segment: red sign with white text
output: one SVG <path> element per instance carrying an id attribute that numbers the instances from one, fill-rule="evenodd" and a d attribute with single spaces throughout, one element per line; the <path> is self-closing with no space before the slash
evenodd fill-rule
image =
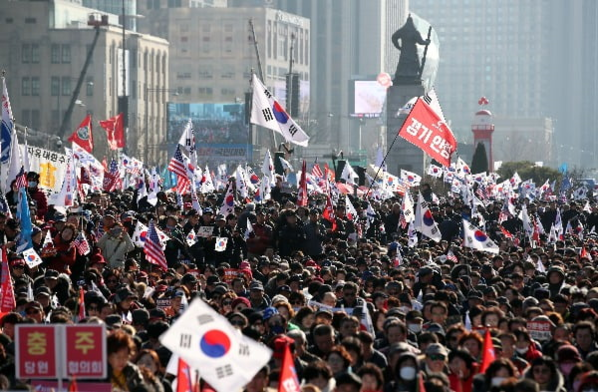
<path id="1" fill-rule="evenodd" d="M 447 125 L 440 117 L 422 98 L 418 99 L 410 113 L 405 120 L 398 135 L 421 149 L 439 163 L 445 166 L 450 166 L 451 155 L 457 149 L 457 142 L 452 132 Z"/>
<path id="2" fill-rule="evenodd" d="M 70 378 L 74 376 L 78 379 L 104 379 L 107 375 L 107 361 L 105 329 L 102 325 L 78 324 L 80 325 L 69 325 L 65 326 L 65 371 L 64 378 Z"/>
<path id="3" fill-rule="evenodd" d="M 54 379 L 59 378 L 58 357 L 58 340 L 56 336 L 56 328 L 52 325 L 18 325 L 15 332 L 16 352 L 16 379 Z"/>

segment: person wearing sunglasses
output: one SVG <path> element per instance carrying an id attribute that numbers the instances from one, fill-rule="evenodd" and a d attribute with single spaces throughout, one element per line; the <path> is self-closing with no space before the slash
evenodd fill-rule
<path id="1" fill-rule="evenodd" d="M 447 366 L 448 352 L 446 348 L 442 345 L 438 343 L 431 343 L 427 348 L 425 354 L 425 359 L 424 370 L 426 374 L 447 372 Z"/>
<path id="2" fill-rule="evenodd" d="M 227 317 L 228 320 L 231 325 L 235 328 L 242 330 L 247 327 L 249 323 L 247 317 L 245 317 L 242 313 L 238 312 L 231 312 Z"/>

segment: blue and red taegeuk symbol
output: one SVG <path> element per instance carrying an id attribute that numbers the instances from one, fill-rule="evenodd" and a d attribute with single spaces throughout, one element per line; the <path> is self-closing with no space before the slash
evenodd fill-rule
<path id="1" fill-rule="evenodd" d="M 231 207 L 234 206 L 234 196 L 232 195 L 228 195 L 225 200 L 226 205 Z"/>
<path id="2" fill-rule="evenodd" d="M 479 230 L 476 230 L 474 233 L 474 237 L 477 241 L 481 242 L 485 242 L 487 239 L 487 237 L 485 233 Z"/>
<path id="3" fill-rule="evenodd" d="M 288 114 L 285 112 L 284 108 L 282 108 L 278 102 L 274 102 L 273 106 L 273 110 L 274 116 L 279 123 L 286 124 L 289 118 Z"/>
<path id="4" fill-rule="evenodd" d="M 408 175 L 407 178 L 408 182 L 412 183 L 413 182 L 415 181 L 415 177 L 411 175 Z"/>
<path id="5" fill-rule="evenodd" d="M 31 254 L 27 256 L 27 260 L 30 262 L 34 262 L 36 259 L 37 258 L 33 255 Z"/>
<path id="6" fill-rule="evenodd" d="M 428 210 L 423 214 L 423 223 L 427 226 L 433 226 L 435 222 L 434 221 L 432 213 Z"/>
<path id="7" fill-rule="evenodd" d="M 145 242 L 146 240 L 147 234 L 147 230 L 145 230 L 140 233 L 139 237 L 142 242 Z"/>
<path id="8" fill-rule="evenodd" d="M 200 341 L 200 348 L 202 353 L 211 358 L 219 358 L 227 354 L 231 347 L 231 343 L 230 339 L 226 333 L 220 330 L 208 330 L 203 336 Z"/>
<path id="9" fill-rule="evenodd" d="M 259 178 L 255 173 L 251 173 L 250 178 L 250 182 L 254 185 L 258 183 L 259 183 Z"/>

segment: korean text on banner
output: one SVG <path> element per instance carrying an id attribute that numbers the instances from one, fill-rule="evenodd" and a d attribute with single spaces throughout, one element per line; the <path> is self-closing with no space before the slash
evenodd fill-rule
<path id="1" fill-rule="evenodd" d="M 438 162 L 445 166 L 450 166 L 451 155 L 457 149 L 457 141 L 448 126 L 434 110 L 422 99 L 418 99 L 416 103 L 399 132 L 399 136 L 418 147 Z"/>

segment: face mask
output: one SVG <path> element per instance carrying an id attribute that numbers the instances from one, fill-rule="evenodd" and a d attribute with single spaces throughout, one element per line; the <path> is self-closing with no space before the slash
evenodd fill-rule
<path id="1" fill-rule="evenodd" d="M 37 182 L 33 181 L 29 181 L 28 184 L 29 187 L 32 188 L 36 187 L 38 184 Z"/>
<path id="2" fill-rule="evenodd" d="M 400 369 L 400 375 L 402 379 L 410 381 L 415 379 L 416 373 L 416 369 L 413 367 L 404 367 Z"/>
<path id="3" fill-rule="evenodd" d="M 507 378 L 503 377 L 493 377 L 491 380 L 491 385 L 494 386 L 498 386 Z"/>
<path id="4" fill-rule="evenodd" d="M 527 348 L 516 348 L 516 352 L 519 354 L 526 354 L 529 349 L 529 347 L 525 347 Z"/>
<path id="5" fill-rule="evenodd" d="M 408 327 L 409 331 L 410 331 L 417 334 L 417 333 L 421 332 L 422 328 L 422 325 L 420 324 L 408 324 Z"/>
<path id="6" fill-rule="evenodd" d="M 172 225 L 167 225 L 166 227 L 168 230 L 172 230 L 176 227 Z"/>
<path id="7" fill-rule="evenodd" d="M 564 375 L 567 376 L 569 375 L 572 369 L 575 365 L 574 363 L 564 363 L 566 364 L 561 364 L 560 367 L 561 370 Z"/>

